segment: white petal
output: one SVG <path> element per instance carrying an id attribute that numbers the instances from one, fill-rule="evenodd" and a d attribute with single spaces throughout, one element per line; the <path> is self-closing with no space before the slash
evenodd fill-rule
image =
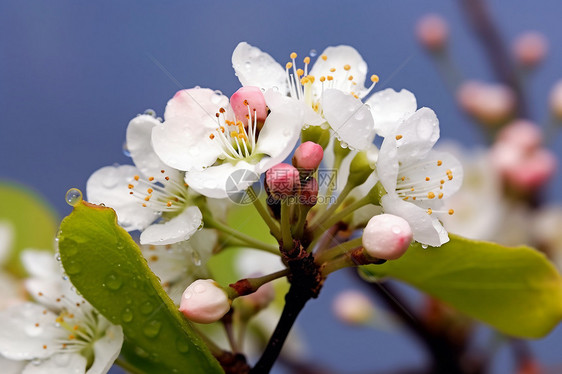
<path id="1" fill-rule="evenodd" d="M 117 213 L 119 224 L 128 231 L 137 230 L 142 230 L 155 220 L 160 215 L 151 209 L 143 207 L 139 202 L 137 197 L 129 194 L 128 185 L 134 181 L 134 176 L 140 174 L 138 169 L 129 165 L 122 165 L 120 166 L 108 166 L 100 169 L 93 173 L 87 181 L 86 190 L 87 197 L 89 202 L 96 204 L 102 203 L 114 209 Z"/>
<path id="2" fill-rule="evenodd" d="M 27 273 L 32 277 L 45 278 L 50 278 L 59 277 L 61 273 L 61 269 L 60 264 L 56 261 L 53 253 L 45 251 L 30 249 L 25 249 L 21 254 L 21 261 Z"/>
<path id="3" fill-rule="evenodd" d="M 323 124 L 326 120 L 309 106 L 305 104 L 303 105 L 304 109 L 304 118 L 303 122 L 305 125 L 312 126 L 319 126 Z"/>
<path id="4" fill-rule="evenodd" d="M 291 153 L 299 137 L 303 122 L 303 108 L 298 101 L 286 98 L 280 99 L 279 94 L 275 92 L 267 91 L 265 97 L 268 105 L 271 111 L 266 120 L 257 140 L 256 147 L 254 154 L 262 153 L 272 157 L 260 164 L 259 171 L 260 173 L 281 162 Z"/>
<path id="5" fill-rule="evenodd" d="M 80 374 L 85 373 L 86 369 L 87 361 L 85 357 L 77 353 L 62 354 L 56 354 L 38 363 L 29 363 L 21 374 L 51 374 L 55 373 L 60 374 Z"/>
<path id="6" fill-rule="evenodd" d="M 162 245 L 175 243 L 180 241 L 187 240 L 201 226 L 202 218 L 202 214 L 198 207 L 194 206 L 190 206 L 177 216 L 164 223 L 154 224 L 145 229 L 140 236 L 140 244 L 155 244 Z"/>
<path id="7" fill-rule="evenodd" d="M 449 241 L 448 234 L 434 215 L 430 215 L 423 209 L 413 204 L 387 194 L 381 198 L 381 204 L 385 213 L 392 214 L 402 217 L 409 223 L 414 235 L 414 240 L 420 243 L 432 246 L 439 246 Z"/>
<path id="8" fill-rule="evenodd" d="M 145 176 L 152 176 L 161 181 L 167 176 L 171 179 L 181 181 L 182 177 L 180 172 L 163 163 L 154 151 L 151 143 L 152 131 L 154 127 L 163 126 L 163 124 L 150 115 L 142 115 L 134 118 L 129 122 L 126 134 L 126 144 L 135 165 Z M 167 173 L 161 173 L 161 170 L 165 170 Z"/>
<path id="9" fill-rule="evenodd" d="M 396 137 L 400 137 L 395 141 L 398 148 L 398 159 L 402 162 L 407 162 L 425 157 L 439 138 L 440 133 L 439 128 L 439 122 L 436 115 L 433 110 L 425 107 L 418 110 L 412 115 L 398 126 L 396 130 Z"/>
<path id="10" fill-rule="evenodd" d="M 5 358 L 1 356 L 0 357 L 0 366 L 2 369 L 2 373 L 5 374 L 21 374 L 25 365 L 27 364 L 27 361 L 11 360 Z"/>
<path id="11" fill-rule="evenodd" d="M 118 356 L 120 352 L 124 337 L 121 326 L 110 325 L 105 331 L 105 335 L 94 343 L 94 361 L 92 365 L 85 374 L 103 374 L 107 373 Z"/>
<path id="12" fill-rule="evenodd" d="M 6 259 L 9 255 L 12 248 L 13 239 L 14 233 L 14 229 L 12 224 L 8 221 L 0 221 L 0 264 L 3 264 Z"/>
<path id="13" fill-rule="evenodd" d="M 373 142 L 375 134 L 373 119 L 369 109 L 359 99 L 335 89 L 324 90 L 322 107 L 324 116 L 341 141 L 346 143 L 351 147 L 355 149 L 361 150 L 365 149 Z"/>
<path id="14" fill-rule="evenodd" d="M 252 165 L 244 161 L 240 161 L 234 165 L 228 162 L 215 166 L 210 167 L 201 171 L 194 170 L 186 173 L 185 182 L 194 190 L 205 196 L 213 198 L 225 198 L 232 194 L 245 190 L 259 179 L 259 175 L 256 172 L 256 165 Z"/>
<path id="15" fill-rule="evenodd" d="M 241 42 L 235 49 L 232 56 L 232 63 L 236 75 L 243 86 L 256 86 L 266 90 L 276 87 L 284 95 L 288 93 L 287 80 L 285 69 L 268 54 L 253 46 L 245 42 Z"/>
<path id="16" fill-rule="evenodd" d="M 402 121 L 412 115 L 417 110 L 417 104 L 415 96 L 409 91 L 405 89 L 397 92 L 390 88 L 374 93 L 366 102 L 370 108 L 374 121 L 374 123 L 377 134 L 384 137 L 396 135 L 396 128 Z"/>
<path id="17" fill-rule="evenodd" d="M 165 122 L 162 126 L 154 127 L 152 134 L 152 142 L 154 150 L 160 159 L 166 164 L 177 169 L 187 171 L 194 169 L 200 170 L 213 164 L 221 152 L 216 141 L 212 141 L 210 134 L 214 132 L 219 125 L 217 121 L 206 121 L 202 122 L 198 117 L 173 117 Z"/>
<path id="18" fill-rule="evenodd" d="M 17 305 L 22 303 L 26 301 L 27 296 L 22 288 L 19 280 L 9 274 L 4 272 L 0 272 L 0 295 L 3 295 L 0 299 L 0 310 L 3 310 L 9 307 Z"/>
<path id="19" fill-rule="evenodd" d="M 215 114 L 221 107 L 225 108 L 228 104 L 228 98 L 219 92 L 206 88 L 192 88 L 178 91 L 172 99 L 168 101 L 164 115 L 166 121 L 175 117 L 189 118 L 193 118 L 199 123 L 204 123 L 206 127 L 211 123 L 216 123 L 215 118 Z"/>
<path id="20" fill-rule="evenodd" d="M 55 320 L 57 316 L 40 305 L 33 303 L 26 303 L 0 311 L 0 354 L 10 359 L 17 360 L 30 360 L 36 358 L 44 358 L 50 356 L 60 349 L 60 345 L 55 343 L 56 340 L 66 338 L 68 334 L 64 329 L 55 327 Z"/>
<path id="21" fill-rule="evenodd" d="M 386 137 L 383 142 L 378 157 L 376 171 L 379 180 L 387 192 L 395 192 L 397 181 L 397 177 L 399 170 L 399 163 L 397 157 L 398 151 L 396 147 L 396 140 L 392 137 Z"/>
<path id="22" fill-rule="evenodd" d="M 316 77 L 314 83 L 316 92 L 321 90 L 321 83 L 319 79 L 322 76 L 333 76 L 333 82 L 339 86 L 333 88 L 343 89 L 350 86 L 347 77 L 353 76 L 353 81 L 357 83 L 352 90 L 348 89 L 344 90 L 348 93 L 352 91 L 360 96 L 365 90 L 364 84 L 367 73 L 367 65 L 359 53 L 353 47 L 345 45 L 330 47 L 326 48 L 321 55 L 325 55 L 327 59 L 318 58 L 309 74 Z M 351 66 L 349 71 L 344 70 L 345 65 Z M 334 72 L 329 71 L 332 68 L 336 68 Z"/>

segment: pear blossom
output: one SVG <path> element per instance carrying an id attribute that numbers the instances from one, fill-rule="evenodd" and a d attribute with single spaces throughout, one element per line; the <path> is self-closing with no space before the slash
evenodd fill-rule
<path id="1" fill-rule="evenodd" d="M 285 159 L 292 151 L 298 139 L 303 120 L 302 109 L 294 102 L 271 89 L 263 94 L 269 112 L 264 122 L 259 121 L 256 115 L 259 111 L 248 102 L 247 113 L 243 119 L 237 117 L 226 96 L 207 88 L 195 88 L 180 91 L 168 102 L 164 116 L 165 120 L 163 126 L 155 126 L 152 133 L 152 142 L 155 152 L 162 161 L 174 168 L 185 171 L 185 182 L 194 190 L 208 197 L 217 198 L 227 198 L 226 183 L 235 171 L 247 171 L 246 176 L 253 176 L 236 182 L 238 190 L 244 190 L 257 180 L 262 173 Z"/>
<path id="2" fill-rule="evenodd" d="M 447 233 L 437 218 L 436 213 L 444 212 L 443 199 L 451 195 L 458 190 L 462 182 L 462 168 L 460 162 L 450 154 L 433 151 L 432 147 L 439 138 L 439 122 L 434 112 L 428 108 L 421 108 L 401 123 L 397 128 L 394 136 L 385 137 L 377 160 L 377 174 L 380 181 L 387 192 L 381 199 L 381 205 L 385 213 L 391 214 L 402 217 L 409 223 L 415 240 L 425 245 L 440 246 L 449 240 Z M 447 213 L 452 214 L 454 210 L 450 209 Z"/>
<path id="3" fill-rule="evenodd" d="M 221 318 L 230 310 L 231 302 L 225 291 L 212 279 L 199 279 L 189 285 L 183 293 L 179 310 L 189 319 L 194 322 L 206 324 L 218 321 Z"/>
<path id="4" fill-rule="evenodd" d="M 371 75 L 371 86 L 365 87 L 368 66 L 359 53 L 351 46 L 343 45 L 326 48 L 309 70 L 311 60 L 308 56 L 303 59 L 304 69 L 297 68 L 296 53 L 291 53 L 289 62 L 283 67 L 268 54 L 245 42 L 240 42 L 232 54 L 232 61 L 235 72 L 243 86 L 257 86 L 263 89 L 275 89 L 298 100 L 304 108 L 305 117 L 304 124 L 310 126 L 319 126 L 327 122 L 338 138 L 351 147 L 364 150 L 374 140 L 375 134 L 373 120 L 368 108 L 360 100 L 369 94 L 379 79 L 376 75 Z"/>
<path id="5" fill-rule="evenodd" d="M 407 250 L 412 240 L 413 234 L 408 222 L 403 218 L 390 214 L 380 214 L 371 218 L 364 229 L 362 237 L 362 244 L 366 251 L 371 257 L 388 260 L 394 260 L 400 258 Z"/>
<path id="6" fill-rule="evenodd" d="M 93 173 L 88 180 L 86 190 L 89 201 L 93 203 L 102 203 L 115 209 L 120 224 L 129 231 L 142 230 L 140 238 L 141 244 L 155 244 L 164 245 L 186 240 L 202 225 L 202 216 L 198 207 L 191 205 L 193 193 L 187 188 L 183 180 L 185 174 L 166 165 L 159 159 L 151 145 L 152 128 L 162 127 L 162 123 L 152 116 L 144 114 L 131 120 L 127 129 L 127 147 L 135 166 L 127 165 L 106 166 Z M 155 223 L 160 217 L 164 218 L 161 223 Z"/>
<path id="7" fill-rule="evenodd" d="M 113 325 L 101 315 L 88 303 L 71 290 L 70 282 L 63 280 L 61 267 L 54 259 L 52 255 L 43 251 L 24 251 L 22 261 L 27 270 L 32 276 L 26 284 L 28 291 L 35 301 L 14 306 L 0 312 L 0 354 L 9 360 L 24 361 L 23 373 L 76 373 L 97 374 L 107 373 L 119 354 L 123 340 L 122 327 Z"/>

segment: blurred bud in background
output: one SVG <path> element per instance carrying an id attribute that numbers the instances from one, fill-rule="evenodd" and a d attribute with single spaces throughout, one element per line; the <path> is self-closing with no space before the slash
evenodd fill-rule
<path id="1" fill-rule="evenodd" d="M 528 31 L 518 36 L 514 41 L 512 45 L 512 51 L 515 59 L 519 65 L 528 68 L 533 68 L 543 61 L 548 51 L 548 41 L 544 35 L 535 31 Z"/>
<path id="2" fill-rule="evenodd" d="M 361 292 L 354 290 L 348 290 L 340 293 L 336 296 L 333 302 L 333 312 L 339 320 L 347 324 L 354 325 L 362 325 L 370 323 L 372 321 L 375 314 L 375 308 L 372 302 Z"/>
<path id="3" fill-rule="evenodd" d="M 562 121 L 562 80 L 558 80 L 552 88 L 550 92 L 549 100 L 550 108 L 552 114 L 558 121 Z"/>
<path id="4" fill-rule="evenodd" d="M 487 83 L 469 80 L 461 84 L 457 92 L 457 99 L 460 106 L 465 112 L 472 116 L 478 121 L 485 125 L 493 127 L 506 122 L 512 117 L 515 110 L 516 102 L 516 98 L 512 89 L 505 85 L 497 83 Z"/>
<path id="5" fill-rule="evenodd" d="M 416 26 L 416 35 L 421 45 L 427 49 L 435 52 L 444 49 L 447 43 L 449 32 L 448 25 L 444 18 L 436 14 L 429 14 L 422 17 L 418 22 Z"/>

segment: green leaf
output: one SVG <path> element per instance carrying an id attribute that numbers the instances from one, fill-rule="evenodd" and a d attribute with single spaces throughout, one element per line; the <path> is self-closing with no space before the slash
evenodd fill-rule
<path id="1" fill-rule="evenodd" d="M 450 234 L 451 241 L 440 247 L 424 249 L 418 244 L 413 244 L 401 259 L 394 261 L 389 261 L 382 265 L 369 265 L 362 268 L 364 276 L 373 280 L 386 276 L 395 278 L 410 284 L 447 303 L 468 315 L 484 322 L 509 335 L 531 338 L 542 337 L 552 330 L 562 318 L 562 279 L 552 264 L 540 252 L 524 246 L 512 248 L 486 242 L 469 240 Z"/>
<path id="2" fill-rule="evenodd" d="M 11 224 L 14 229 L 14 236 L 10 255 L 6 263 L 6 268 L 18 276 L 24 276 L 25 272 L 20 262 L 20 256 L 21 251 L 27 248 L 42 249 L 52 251 L 55 236 L 59 220 L 53 208 L 43 199 L 37 194 L 25 186 L 13 183 L 2 183 L 0 186 L 0 221 L 6 221 Z"/>
<path id="3" fill-rule="evenodd" d="M 122 326 L 126 339 L 150 360 L 157 363 L 156 368 L 151 368 L 150 373 L 180 373 L 187 372 L 195 374 L 222 373 L 221 367 L 161 287 L 159 279 L 151 272 L 137 245 L 126 231 L 117 225 L 115 212 L 111 209 L 80 201 L 74 208 L 73 212 L 63 220 L 59 235 L 59 247 L 62 263 L 73 284 L 90 303 L 111 322 Z"/>

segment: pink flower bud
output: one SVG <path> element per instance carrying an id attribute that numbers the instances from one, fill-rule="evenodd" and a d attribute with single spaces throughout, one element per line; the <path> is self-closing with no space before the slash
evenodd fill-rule
<path id="1" fill-rule="evenodd" d="M 358 325 L 368 323 L 372 318 L 374 314 L 374 308 L 373 304 L 363 293 L 352 290 L 348 290 L 337 295 L 332 304 L 334 313 L 342 322 L 354 325 Z"/>
<path id="2" fill-rule="evenodd" d="M 319 187 L 317 180 L 313 177 L 310 177 L 303 185 L 300 192 L 299 199 L 299 203 L 305 206 L 309 207 L 313 207 L 317 203 Z"/>
<path id="3" fill-rule="evenodd" d="M 183 313 L 185 317 L 194 322 L 207 324 L 220 320 L 230 309 L 231 302 L 223 289 L 212 279 L 199 279 L 192 283 L 184 292 L 182 296 L 179 310 Z"/>
<path id="4" fill-rule="evenodd" d="M 416 34 L 419 41 L 425 48 L 434 51 L 439 50 L 445 47 L 448 37 L 448 26 L 445 20 L 440 16 L 436 14 L 429 14 L 421 18 L 418 22 L 416 28 Z"/>
<path id="5" fill-rule="evenodd" d="M 543 186 L 554 174 L 556 170 L 557 162 L 556 158 L 548 149 L 539 149 L 526 157 L 519 162 L 517 166 L 512 168 L 507 171 L 506 176 L 507 180 L 516 187 L 525 191 L 532 191 Z"/>
<path id="6" fill-rule="evenodd" d="M 244 119 L 248 118 L 248 115 L 251 115 L 252 120 L 256 117 L 259 122 L 264 122 L 267 116 L 267 108 L 264 96 L 262 92 L 258 87 L 249 86 L 239 88 L 231 97 L 230 100 L 230 104 L 234 112 L 237 119 L 247 123 Z"/>
<path id="7" fill-rule="evenodd" d="M 516 103 L 515 94 L 511 88 L 502 84 L 490 84 L 474 81 L 469 81 L 462 84 L 458 91 L 457 96 L 460 106 L 468 113 L 484 124 L 491 126 L 495 126 L 508 120 L 512 115 L 514 111 Z"/>
<path id="8" fill-rule="evenodd" d="M 538 126 L 531 122 L 526 120 L 517 120 L 510 123 L 499 132 L 498 137 L 498 141 L 502 142 L 506 142 L 520 148 L 526 152 L 531 151 L 539 147 L 543 141 L 542 137 L 542 133 L 538 127 Z"/>
<path id="9" fill-rule="evenodd" d="M 291 165 L 285 163 L 281 163 L 267 170 L 266 175 L 266 183 L 270 193 L 277 198 L 282 198 L 293 195 L 297 190 L 298 192 L 300 186 L 299 173 L 297 169 Z"/>
<path id="10" fill-rule="evenodd" d="M 562 80 L 559 80 L 553 87 L 550 92 L 549 98 L 550 108 L 552 113 L 558 120 L 562 120 Z"/>
<path id="11" fill-rule="evenodd" d="M 531 31 L 524 33 L 517 37 L 512 46 L 514 56 L 520 64 L 526 67 L 534 67 L 543 61 L 548 49 L 548 42 L 545 36 L 538 32 Z"/>
<path id="12" fill-rule="evenodd" d="M 313 171 L 317 169 L 321 162 L 323 158 L 323 148 L 319 144 L 309 141 L 308 141 L 301 144 L 296 150 L 292 159 L 292 163 L 296 168 L 305 170 L 306 171 Z"/>
<path id="13" fill-rule="evenodd" d="M 409 224 L 405 219 L 391 214 L 382 214 L 374 216 L 370 219 L 365 228 L 363 233 L 362 240 L 363 246 L 369 255 L 375 258 L 389 260 L 394 260 L 400 258 L 407 250 L 413 238 L 413 234 Z"/>

